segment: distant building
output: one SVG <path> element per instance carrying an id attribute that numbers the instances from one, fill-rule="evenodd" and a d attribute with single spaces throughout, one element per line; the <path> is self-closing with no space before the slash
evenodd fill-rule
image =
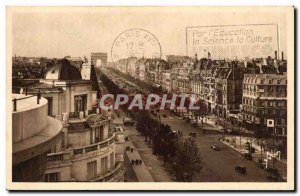
<path id="1" fill-rule="evenodd" d="M 280 75 L 276 74 L 262 74 L 245 74 L 243 82 L 243 95 L 242 108 L 243 118 L 245 122 L 245 126 L 246 128 L 255 132 L 260 131 L 268 130 L 270 134 L 283 135 L 287 134 L 287 74 Z M 268 128 L 267 120 L 271 120 L 274 124 L 272 128 Z M 262 134 L 261 132 L 256 134 Z"/>
<path id="2" fill-rule="evenodd" d="M 224 66 L 220 67 L 216 70 L 215 81 L 216 107 L 216 112 L 219 116 L 224 118 L 226 119 L 230 113 L 239 113 L 240 111 L 240 105 L 242 102 L 242 87 L 243 75 L 243 71 L 238 65 L 236 62 L 226 62 Z"/>
<path id="3" fill-rule="evenodd" d="M 138 69 L 137 74 L 137 78 L 142 81 L 146 80 L 145 79 L 146 73 L 146 69 L 145 64 L 146 60 L 145 58 L 142 58 L 138 59 L 138 60 L 136 64 L 137 64 L 137 71 Z"/>
<path id="4" fill-rule="evenodd" d="M 107 53 L 91 53 L 91 65 L 92 65 L 96 67 L 98 66 L 102 66 L 106 67 L 107 65 Z"/>
<path id="5" fill-rule="evenodd" d="M 169 93 L 172 89 L 171 80 L 171 75 L 170 71 L 166 71 L 162 73 L 162 87 L 163 89 L 168 91 Z"/>

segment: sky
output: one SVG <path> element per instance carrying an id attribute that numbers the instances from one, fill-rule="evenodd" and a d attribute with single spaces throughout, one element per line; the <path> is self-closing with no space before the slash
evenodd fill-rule
<path id="1" fill-rule="evenodd" d="M 79 56 L 81 57 L 85 56 L 90 57 L 90 52 L 103 52 L 108 53 L 108 60 L 111 60 L 110 52 L 114 41 L 121 33 L 129 29 L 144 29 L 152 33 L 160 43 L 163 56 L 170 54 L 181 55 L 186 55 L 186 27 L 197 26 L 232 25 L 259 24 L 277 24 L 280 50 L 286 52 L 286 22 L 287 18 L 283 10 L 275 7 L 271 8 L 242 8 L 238 7 L 232 8 L 226 8 L 176 7 L 124 7 L 120 8 L 116 7 L 89 7 L 81 8 L 77 7 L 67 8 L 47 8 L 32 8 L 13 12 L 12 17 L 12 54 L 17 56 L 54 57 L 61 58 L 68 55 L 75 57 Z"/>

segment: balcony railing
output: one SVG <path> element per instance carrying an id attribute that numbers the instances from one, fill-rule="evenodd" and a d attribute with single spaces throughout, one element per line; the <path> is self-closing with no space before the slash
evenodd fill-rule
<path id="1" fill-rule="evenodd" d="M 73 149 L 73 153 L 74 155 L 81 154 L 82 154 L 95 151 L 102 148 L 107 147 L 111 144 L 115 142 L 114 141 L 115 134 L 112 134 L 112 136 L 105 140 L 98 143 L 92 144 L 91 145 L 80 148 L 77 148 Z"/>
<path id="2" fill-rule="evenodd" d="M 68 152 L 64 152 L 52 153 L 47 155 L 47 163 L 49 167 L 55 167 L 59 166 L 63 164 L 70 164 L 71 162 L 71 157 L 72 155 L 70 151 L 66 151 Z"/>
<path id="3" fill-rule="evenodd" d="M 75 158 L 75 155 L 88 153 L 91 152 L 95 151 L 108 146 L 114 143 L 115 134 L 112 134 L 109 138 L 103 141 L 90 145 L 81 148 L 77 148 L 70 150 L 68 150 L 56 153 L 52 153 L 47 155 L 47 162 L 52 165 L 70 162 L 72 158 Z"/>
<path id="4" fill-rule="evenodd" d="M 82 114 L 79 113 L 81 112 L 69 112 L 69 118 L 85 118 L 92 114 L 97 114 L 97 109 L 95 108 L 92 110 L 90 110 L 82 111 Z"/>
<path id="5" fill-rule="evenodd" d="M 14 112 L 17 111 L 17 102 L 25 99 L 31 98 L 35 96 L 36 96 L 37 100 L 36 98 L 37 102 L 38 105 L 40 103 L 41 95 L 39 92 L 37 95 L 33 95 L 27 96 L 27 92 L 25 96 L 26 97 L 18 98 L 19 99 L 15 98 L 11 101 L 13 101 L 13 110 Z"/>
<path id="6" fill-rule="evenodd" d="M 122 171 L 122 167 L 123 168 L 121 163 L 119 162 L 115 168 L 113 168 L 113 170 L 100 176 L 96 177 L 96 178 L 91 180 L 91 181 L 96 182 L 96 181 L 101 182 L 105 182 L 109 181 L 115 177 L 119 175 L 118 174 Z"/>

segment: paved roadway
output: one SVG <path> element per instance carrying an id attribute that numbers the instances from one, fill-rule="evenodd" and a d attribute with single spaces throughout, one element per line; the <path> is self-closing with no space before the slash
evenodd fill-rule
<path id="1" fill-rule="evenodd" d="M 188 137 L 190 132 L 196 132 L 197 136 L 195 140 L 201 152 L 203 163 L 203 168 L 195 178 L 193 181 L 208 182 L 264 182 L 268 181 L 267 178 L 267 172 L 257 166 L 255 162 L 247 160 L 241 157 L 241 154 L 233 149 L 222 143 L 218 139 L 220 137 L 216 131 L 206 131 L 206 135 L 203 135 L 202 131 L 198 128 L 193 127 L 188 123 L 181 119 L 173 115 L 172 118 L 161 118 L 162 123 L 167 124 L 171 126 L 172 130 L 177 131 L 182 131 L 184 137 Z M 247 167 L 247 173 L 248 174 L 244 175 L 237 173 L 234 168 L 238 165 Z M 214 151 L 209 147 L 213 144 L 217 144 L 221 149 L 220 151 Z"/>
<path id="2" fill-rule="evenodd" d="M 203 168 L 194 180 L 204 182 L 234 182 L 238 181 L 245 182 L 263 182 L 267 181 L 267 172 L 257 166 L 255 162 L 247 160 L 241 157 L 241 154 L 237 152 L 233 149 L 222 143 L 218 140 L 221 136 L 215 131 L 206 131 L 206 135 L 203 135 L 202 131 L 198 128 L 193 127 L 188 123 L 173 115 L 172 118 L 161 118 L 162 123 L 167 124 L 171 126 L 172 130 L 177 131 L 182 131 L 184 137 L 188 137 L 190 132 L 196 132 L 197 136 L 195 140 L 200 150 L 202 156 L 203 162 Z M 247 169 L 247 174 L 245 175 L 236 172 L 234 169 L 238 165 L 245 166 Z M 217 145 L 222 149 L 219 151 L 214 151 L 209 147 L 213 144 Z"/>

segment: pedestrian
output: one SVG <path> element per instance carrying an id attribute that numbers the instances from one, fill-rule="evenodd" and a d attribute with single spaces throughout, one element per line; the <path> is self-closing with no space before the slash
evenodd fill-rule
<path id="1" fill-rule="evenodd" d="M 137 165 L 139 164 L 139 160 L 137 158 L 135 161 L 136 166 Z"/>
<path id="2" fill-rule="evenodd" d="M 134 160 L 131 160 L 131 165 L 134 165 Z"/>
<path id="3" fill-rule="evenodd" d="M 140 158 L 140 166 L 142 164 L 142 160 Z"/>
<path id="4" fill-rule="evenodd" d="M 131 148 L 131 154 L 133 152 L 133 148 Z"/>

